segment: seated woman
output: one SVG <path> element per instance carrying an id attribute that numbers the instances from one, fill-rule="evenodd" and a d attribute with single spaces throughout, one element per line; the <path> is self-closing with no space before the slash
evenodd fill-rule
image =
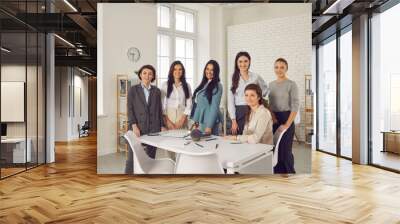
<path id="1" fill-rule="evenodd" d="M 193 97 L 194 105 L 192 109 L 191 118 L 195 123 L 199 125 L 200 130 L 206 134 L 218 135 L 218 126 L 221 121 L 221 117 L 219 107 L 222 95 L 222 90 L 223 88 L 221 84 L 219 75 L 220 71 L 219 64 L 214 60 L 209 60 L 206 65 L 203 72 L 203 77 L 201 82 L 194 92 Z"/>
<path id="2" fill-rule="evenodd" d="M 268 109 L 264 107 L 262 95 L 262 91 L 259 85 L 255 84 L 248 84 L 245 89 L 245 99 L 249 109 L 246 115 L 245 120 L 245 124 L 244 129 L 242 135 L 230 136 L 225 136 L 225 139 L 234 140 L 253 144 L 260 143 L 273 145 L 273 124 L 272 117 Z"/>
<path id="3" fill-rule="evenodd" d="M 138 84 L 131 87 L 128 92 L 128 101 L 127 105 L 128 111 L 128 128 L 138 137 L 147 134 L 166 130 L 164 123 L 161 99 L 161 90 L 151 84 L 156 78 L 156 72 L 153 66 L 149 65 L 144 65 L 139 70 L 138 75 L 141 82 Z M 128 150 L 128 156 L 127 158 L 125 172 L 129 174 L 133 174 L 133 154 L 132 150 Z M 145 149 L 148 156 L 155 159 L 156 153 L 156 148 L 148 145 Z"/>

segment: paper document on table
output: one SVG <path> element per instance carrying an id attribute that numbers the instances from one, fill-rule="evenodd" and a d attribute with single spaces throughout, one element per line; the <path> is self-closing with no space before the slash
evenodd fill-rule
<path id="1" fill-rule="evenodd" d="M 183 129 L 181 130 L 175 130 L 162 132 L 161 131 L 160 136 L 166 137 L 179 138 L 184 138 L 190 135 L 190 132 L 187 130 Z"/>

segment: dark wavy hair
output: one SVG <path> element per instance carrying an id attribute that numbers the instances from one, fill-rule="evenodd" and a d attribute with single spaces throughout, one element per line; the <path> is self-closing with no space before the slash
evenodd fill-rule
<path id="1" fill-rule="evenodd" d="M 175 61 L 171 64 L 168 75 L 168 79 L 167 84 L 168 84 L 167 93 L 167 98 L 169 98 L 173 90 L 174 79 L 173 72 L 176 65 L 180 65 L 182 69 L 182 76 L 180 77 L 180 81 L 181 81 L 185 96 L 186 100 L 187 99 L 190 97 L 189 90 L 185 75 L 185 70 L 184 66 L 181 61 L 177 60 L 179 61 Z"/>
<path id="2" fill-rule="evenodd" d="M 156 78 L 156 72 L 155 68 L 151 65 L 143 65 L 139 70 L 137 74 L 140 80 L 141 80 L 140 74 L 142 73 L 144 69 L 148 69 L 152 71 L 153 73 L 153 79 L 150 81 L 153 82 Z"/>
<path id="3" fill-rule="evenodd" d="M 234 72 L 232 76 L 232 83 L 231 90 L 233 94 L 235 94 L 239 84 L 240 74 L 240 72 L 238 64 L 238 59 L 243 56 L 247 57 L 248 58 L 250 63 L 249 62 L 249 67 L 250 69 L 251 62 L 251 58 L 248 52 L 242 51 L 237 53 L 235 60 Z"/>
<path id="4" fill-rule="evenodd" d="M 206 76 L 206 69 L 209 64 L 213 65 L 213 76 L 212 80 L 207 86 L 205 91 L 206 93 L 207 98 L 210 104 L 211 104 L 212 99 L 213 91 L 215 88 L 218 90 L 218 85 L 220 81 L 219 72 L 220 74 L 220 68 L 218 62 L 214 60 L 209 60 L 206 64 L 203 71 L 203 76 L 202 80 L 200 84 L 196 89 L 193 94 L 193 100 L 195 99 L 198 92 L 203 89 L 206 84 L 207 84 L 208 80 Z"/>
<path id="5" fill-rule="evenodd" d="M 248 84 L 245 88 L 245 93 L 248 90 L 252 90 L 256 92 L 256 93 L 259 98 L 259 102 L 258 100 L 259 105 L 264 105 L 265 103 L 263 98 L 262 91 L 259 85 L 257 84 L 251 83 L 253 84 Z M 246 122 L 249 122 L 250 120 L 251 109 L 249 105 L 246 114 Z"/>

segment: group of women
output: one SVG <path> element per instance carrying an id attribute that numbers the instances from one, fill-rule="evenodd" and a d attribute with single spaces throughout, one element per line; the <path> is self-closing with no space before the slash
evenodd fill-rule
<path id="1" fill-rule="evenodd" d="M 228 111 L 231 121 L 230 135 L 224 136 L 227 139 L 254 144 L 258 143 L 273 144 L 273 135 L 277 130 L 286 131 L 281 140 L 278 156 L 278 162 L 274 169 L 274 173 L 295 173 L 292 146 L 295 128 L 294 122 L 299 106 L 298 88 L 295 82 L 287 77 L 288 63 L 284 58 L 278 58 L 274 64 L 274 70 L 277 78 L 267 86 L 261 76 L 250 71 L 251 57 L 247 52 L 240 52 L 236 55 L 234 72 L 232 76 L 232 84 L 228 94 Z M 156 79 L 156 72 L 153 66 L 147 64 L 141 68 L 138 73 L 140 84 L 132 86 L 128 93 L 128 120 L 129 128 L 138 136 L 149 133 L 175 129 L 186 129 L 188 125 L 188 119 L 192 120 L 203 133 L 208 134 L 218 135 L 219 125 L 223 119 L 220 113 L 219 107 L 223 91 L 220 81 L 220 68 L 218 62 L 210 59 L 205 65 L 201 82 L 192 94 L 191 86 L 186 81 L 184 65 L 179 61 L 173 62 L 170 67 L 167 81 L 162 84 L 161 90 L 150 84 Z M 126 173 L 133 173 L 133 152 L 129 150 L 126 166 Z M 145 149 L 149 157 L 155 158 L 156 148 L 147 145 Z M 268 106 L 264 100 L 267 95 L 268 99 Z"/>

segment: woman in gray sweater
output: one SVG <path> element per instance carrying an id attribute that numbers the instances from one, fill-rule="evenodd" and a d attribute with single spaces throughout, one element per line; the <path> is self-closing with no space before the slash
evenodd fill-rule
<path id="1" fill-rule="evenodd" d="M 288 63 L 284 58 L 278 58 L 275 62 L 274 69 L 277 79 L 269 84 L 269 106 L 274 124 L 273 127 L 273 132 L 286 130 L 280 142 L 278 156 L 278 162 L 274 169 L 274 173 L 295 173 L 294 164 L 294 158 L 292 152 L 293 136 L 294 138 L 295 128 L 294 121 L 299 109 L 299 103 L 298 88 L 296 83 L 287 77 Z"/>

